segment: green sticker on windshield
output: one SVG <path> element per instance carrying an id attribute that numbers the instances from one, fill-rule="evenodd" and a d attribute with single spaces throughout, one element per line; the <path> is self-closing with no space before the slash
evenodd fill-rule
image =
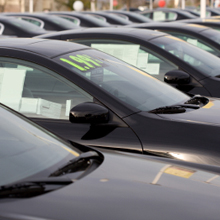
<path id="1" fill-rule="evenodd" d="M 91 69 L 98 68 L 96 67 L 101 67 L 103 62 L 97 59 L 95 59 L 87 55 L 78 55 L 72 56 L 72 55 L 68 57 L 71 59 L 60 58 L 60 60 L 67 63 L 80 70 L 81 71 L 87 71 Z"/>

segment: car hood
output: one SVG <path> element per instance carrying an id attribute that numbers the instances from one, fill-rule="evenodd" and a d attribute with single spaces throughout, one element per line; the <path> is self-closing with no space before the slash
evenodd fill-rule
<path id="1" fill-rule="evenodd" d="M 199 123 L 213 125 L 220 126 L 220 99 L 214 98 L 208 98 L 209 100 L 209 102 L 205 105 L 202 107 L 198 109 L 187 111 L 185 113 L 173 114 L 160 114 L 161 117 L 164 118 L 179 121 L 185 121 L 193 123 Z"/>
<path id="2" fill-rule="evenodd" d="M 219 219 L 220 183 L 219 172 L 214 171 L 214 167 L 219 170 L 219 167 L 205 166 L 210 172 L 198 169 L 198 164 L 194 164 L 185 163 L 181 165 L 174 164 L 174 160 L 168 159 L 161 161 L 156 157 L 114 152 L 115 151 L 102 150 L 105 158 L 103 163 L 95 170 L 85 177 L 67 186 L 55 191 L 39 196 L 27 199 L 0 199 L 0 218 L 15 219 L 54 219 L 58 220 L 81 219 L 103 219 L 107 220 L 118 219 L 171 219 L 176 218 L 179 220 L 192 219 L 196 220 L 207 219 Z"/>

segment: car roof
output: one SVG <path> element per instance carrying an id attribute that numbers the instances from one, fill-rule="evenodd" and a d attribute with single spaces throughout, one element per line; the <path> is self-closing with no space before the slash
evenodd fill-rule
<path id="1" fill-rule="evenodd" d="M 160 32 L 152 30 L 143 29 L 129 28 L 120 28 L 115 27 L 111 28 L 85 28 L 73 30 L 62 31 L 48 34 L 38 36 L 35 38 L 51 38 L 57 36 L 62 36 L 74 34 L 96 34 L 109 35 L 117 35 L 130 36 L 130 37 L 134 36 L 137 38 L 147 41 L 154 38 L 164 36 L 168 35 L 167 34 Z"/>
<path id="2" fill-rule="evenodd" d="M 33 17 L 44 18 L 48 18 L 48 15 L 45 13 L 28 13 L 30 12 L 19 13 L 7 12 L 9 13 L 4 13 L 1 15 L 10 16 L 22 16 Z"/>
<path id="3" fill-rule="evenodd" d="M 90 47 L 74 43 L 70 43 L 65 41 L 61 41 L 45 39 L 27 38 L 17 38 L 16 40 L 12 38 L 8 38 L 6 39 L 0 39 L 0 49 L 2 48 L 6 48 L 18 50 L 27 51 L 38 54 L 42 56 L 51 58 L 67 53 L 84 49 L 90 49 Z"/>
<path id="4" fill-rule="evenodd" d="M 205 30 L 206 29 L 211 29 L 205 26 L 194 24 L 180 23 L 176 23 L 172 22 L 164 23 L 159 22 L 157 23 L 153 23 L 139 24 L 135 24 L 129 25 L 126 27 L 143 28 L 158 28 L 165 29 L 167 28 L 175 30 L 186 30 L 191 31 L 197 33 L 198 33 Z"/>
<path id="5" fill-rule="evenodd" d="M 217 23 L 215 24 L 220 24 L 220 21 L 216 19 L 206 18 L 198 18 L 194 19 L 185 19 L 171 22 L 174 23 L 172 22 L 183 23 L 208 23 L 212 24 L 210 23 L 214 24 Z"/>

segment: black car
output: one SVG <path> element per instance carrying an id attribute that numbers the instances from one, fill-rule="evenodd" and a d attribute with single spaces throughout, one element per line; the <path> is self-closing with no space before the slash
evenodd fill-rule
<path id="1" fill-rule="evenodd" d="M 140 12 L 140 14 L 155 21 L 172 21 L 186 19 L 193 19 L 198 17 L 186 11 L 172 8 L 158 8 L 154 10 Z"/>
<path id="2" fill-rule="evenodd" d="M 30 22 L 23 21 L 19 19 L 12 17 L 0 16 L 0 36 L 5 37 L 3 36 L 12 37 L 33 37 L 39 35 L 49 33 L 44 29 L 40 28 L 34 25 L 29 23 Z"/>
<path id="3" fill-rule="evenodd" d="M 100 19 L 104 19 L 107 22 L 113 25 L 127 25 L 132 24 L 134 23 L 130 21 L 123 18 L 122 18 L 116 14 L 104 13 L 106 12 L 100 11 L 93 12 L 89 11 L 85 11 L 81 12 L 81 13 L 90 15 Z"/>
<path id="4" fill-rule="evenodd" d="M 216 165 L 220 164 L 220 153 L 219 142 L 220 120 L 219 114 L 220 100 L 198 96 L 190 97 L 129 64 L 97 50 L 78 44 L 68 42 L 42 39 L 20 39 L 15 40 L 11 39 L 0 39 L 1 88 L 0 102 L 27 116 L 37 123 L 67 140 L 74 141 L 91 146 L 113 149 L 140 154 L 156 155 L 193 162 Z M 127 52 L 129 49 L 124 46 Z M 133 53 L 136 48 L 132 48 Z"/>
<path id="5" fill-rule="evenodd" d="M 129 11 L 118 10 L 115 10 L 111 11 L 103 11 L 106 13 L 114 14 L 118 15 L 125 16 L 125 18 L 128 18 L 131 22 L 138 23 L 144 23 L 153 22 L 153 20 L 144 16 L 143 16 L 138 13 Z"/>
<path id="6" fill-rule="evenodd" d="M 178 23 L 161 23 L 157 22 L 159 23 L 136 24 L 130 25 L 127 27 L 146 29 L 150 29 L 164 32 L 171 35 L 181 39 L 198 47 L 219 57 L 220 57 L 220 32 L 211 28 L 209 28 L 205 26 L 192 24 Z"/>
<path id="7" fill-rule="evenodd" d="M 1 121 L 0 132 L 0 209 L 0 220 L 7 220 L 68 220 L 73 219 L 78 220 L 117 219 L 136 220 L 148 219 L 172 219 L 174 215 L 178 216 L 178 220 L 193 219 L 193 220 L 218 219 L 219 215 L 220 187 L 219 177 L 220 171 L 219 167 L 180 162 L 160 157 L 138 155 L 101 149 L 102 151 L 77 144 L 73 142 L 68 143 L 36 125 L 20 115 L 5 107 L 0 104 L 0 117 Z M 196 209 L 199 205 L 200 211 Z"/>
<path id="8" fill-rule="evenodd" d="M 79 26 L 65 19 L 60 18 L 56 16 L 48 16 L 47 14 L 43 13 L 3 13 L 4 16 L 7 16 L 19 18 L 23 20 L 31 23 L 41 28 L 43 28 L 49 31 L 60 31 L 64 30 L 75 29 L 79 28 Z"/>
<path id="9" fill-rule="evenodd" d="M 77 25 L 79 25 L 81 27 L 109 27 L 112 25 L 107 22 L 100 19 L 96 18 L 93 16 L 83 14 L 79 12 L 65 12 L 67 11 L 62 12 L 58 11 L 60 12 L 51 12 L 46 14 L 50 15 L 54 15 L 65 19 L 74 23 L 77 21 Z"/>
<path id="10" fill-rule="evenodd" d="M 210 18 L 198 18 L 194 19 L 185 19 L 177 21 L 172 21 L 174 22 L 178 22 L 178 23 L 180 22 L 192 24 L 197 24 L 209 27 L 214 29 L 220 31 L 220 21 L 218 19 Z"/>
<path id="11" fill-rule="evenodd" d="M 220 91 L 219 86 L 220 82 L 219 78 L 220 72 L 220 62 L 219 58 L 178 38 L 176 38 L 168 34 L 152 30 L 128 28 L 92 28 L 94 29 L 89 29 L 69 31 L 48 34 L 37 37 L 39 38 L 56 39 L 79 43 L 98 49 L 125 61 L 143 70 L 158 79 L 164 81 L 189 94 L 199 94 L 207 96 L 220 97 Z"/>

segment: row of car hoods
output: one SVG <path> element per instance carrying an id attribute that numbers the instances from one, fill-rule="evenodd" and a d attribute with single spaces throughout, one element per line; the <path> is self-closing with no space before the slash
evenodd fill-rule
<path id="1" fill-rule="evenodd" d="M 220 40 L 219 31 L 196 24 L 174 23 L 156 23 L 140 14 L 135 13 L 114 11 L 115 12 L 97 12 L 95 18 L 88 12 L 81 13 L 65 12 L 42 14 L 5 14 L 0 17 L 2 32 L 10 33 L 6 26 L 7 21 L 12 26 L 25 29 L 25 25 L 29 25 L 28 30 L 41 30 L 43 35 L 32 38 L 0 38 L 0 111 L 1 115 L 0 150 L 0 219 L 52 219 L 56 220 L 83 219 L 184 219 L 219 219 L 220 160 L 220 110 L 219 91 L 220 75 L 219 70 Z M 116 14 L 129 26 L 113 26 L 107 22 Z M 64 31 L 55 32 L 47 19 L 51 17 L 55 24 L 64 27 Z M 100 26 L 86 29 L 86 21 L 96 21 Z M 143 24 L 130 24 L 142 16 Z M 54 15 L 68 15 L 68 21 Z M 18 36 L 18 29 L 14 29 L 14 36 Z M 31 26 L 27 21 L 37 24 Z M 52 28 L 46 31 L 42 27 Z"/>

